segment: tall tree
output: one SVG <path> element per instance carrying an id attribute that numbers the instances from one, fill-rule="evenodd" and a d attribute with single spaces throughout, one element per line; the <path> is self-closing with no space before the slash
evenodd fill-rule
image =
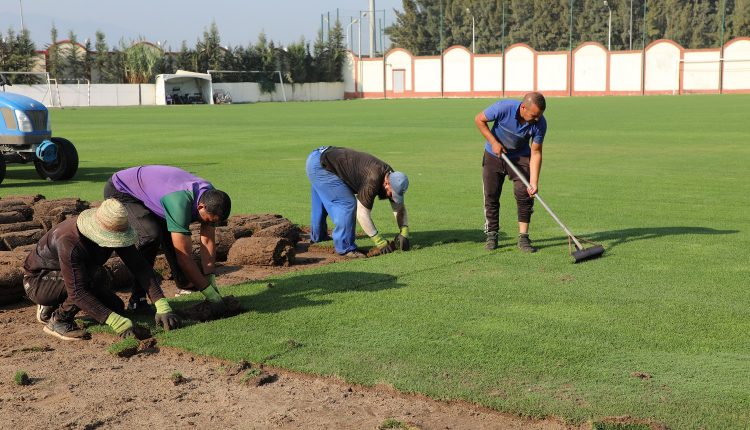
<path id="1" fill-rule="evenodd" d="M 746 37 L 750 36 L 750 0 L 734 0 L 734 7 L 729 20 L 729 29 L 728 34 L 732 37 Z"/>
<path id="2" fill-rule="evenodd" d="M 194 65 L 194 56 L 195 58 L 194 52 L 189 49 L 185 40 L 181 41 L 181 47 L 176 59 L 176 68 L 180 70 L 195 71 L 198 69 Z"/>
<path id="3" fill-rule="evenodd" d="M 198 41 L 196 45 L 197 63 L 197 70 L 203 72 L 207 70 L 220 70 L 224 52 L 220 44 L 220 37 L 218 27 L 215 22 L 212 22 L 208 30 L 204 30 L 203 35 L 203 39 Z"/>
<path id="4" fill-rule="evenodd" d="M 35 62 L 35 47 L 30 38 L 29 31 L 25 29 L 19 33 L 15 33 L 12 29 L 9 29 L 5 38 L 0 38 L 0 70 L 9 71 L 28 72 L 33 70 Z M 7 77 L 14 83 L 23 84 L 28 84 L 41 83 L 37 77 L 30 75 L 12 75 Z"/>
<path id="5" fill-rule="evenodd" d="M 510 0 L 509 5 L 509 20 L 508 35 L 509 43 L 505 46 L 516 43 L 522 43 L 531 44 L 534 38 L 532 24 L 534 4 L 527 0 Z"/>
<path id="6" fill-rule="evenodd" d="M 63 70 L 62 59 L 59 47 L 57 43 L 58 31 L 53 22 L 50 32 L 51 43 L 48 45 L 47 50 L 46 62 L 47 72 L 50 73 L 51 78 L 62 78 L 61 74 Z"/>

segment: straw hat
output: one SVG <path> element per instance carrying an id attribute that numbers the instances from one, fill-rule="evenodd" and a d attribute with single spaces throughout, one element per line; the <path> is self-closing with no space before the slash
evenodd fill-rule
<path id="1" fill-rule="evenodd" d="M 101 247 L 112 248 L 120 248 L 134 245 L 137 239 L 137 234 L 128 223 L 127 212 L 123 204 L 114 199 L 107 199 L 97 208 L 88 209 L 82 212 L 78 217 L 77 222 L 77 226 L 80 232 L 86 237 Z"/>

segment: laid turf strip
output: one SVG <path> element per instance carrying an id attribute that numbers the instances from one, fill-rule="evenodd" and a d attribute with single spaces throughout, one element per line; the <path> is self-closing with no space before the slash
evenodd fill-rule
<path id="1" fill-rule="evenodd" d="M 74 196 L 89 200 L 99 200 L 105 180 L 117 169 L 145 163 L 166 163 L 189 169 L 231 194 L 235 213 L 277 212 L 300 224 L 309 224 L 309 188 L 303 164 L 311 149 L 321 145 L 347 146 L 373 153 L 409 175 L 411 185 L 406 195 L 414 250 L 361 261 L 345 262 L 293 274 L 268 281 L 226 288 L 249 312 L 234 317 L 163 334 L 160 343 L 233 360 L 243 359 L 368 384 L 388 384 L 406 392 L 419 392 L 441 399 L 463 399 L 515 414 L 558 417 L 574 422 L 626 415 L 679 428 L 745 428 L 750 420 L 750 307 L 748 250 L 750 246 L 750 194 L 749 95 L 548 99 L 548 130 L 539 192 L 575 234 L 605 245 L 605 257 L 573 266 L 566 237 L 540 206 L 532 218 L 531 237 L 540 252 L 529 256 L 515 250 L 517 231 L 512 187 L 507 182 L 502 200 L 500 250 L 484 252 L 481 168 L 483 144 L 472 117 L 493 100 L 404 100 L 138 108 L 63 109 L 51 111 L 54 134 L 71 139 L 79 150 L 81 165 L 74 182 L 55 184 L 37 180 L 32 166 L 10 165 L 1 195 L 40 193 L 49 198 Z M 388 203 L 377 202 L 372 216 L 387 238 L 398 233 Z"/>

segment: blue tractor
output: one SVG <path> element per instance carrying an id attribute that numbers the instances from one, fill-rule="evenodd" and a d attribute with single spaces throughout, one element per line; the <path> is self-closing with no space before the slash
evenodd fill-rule
<path id="1" fill-rule="evenodd" d="M 7 163 L 26 163 L 33 162 L 38 175 L 43 179 L 54 181 L 71 179 L 76 173 L 78 168 L 78 155 L 74 146 L 69 140 L 58 137 L 52 137 L 48 109 L 40 102 L 22 95 L 5 92 L 5 85 L 13 85 L 0 73 L 0 85 L 3 89 L 0 93 L 0 112 L 2 120 L 0 122 L 0 184 L 5 177 Z"/>

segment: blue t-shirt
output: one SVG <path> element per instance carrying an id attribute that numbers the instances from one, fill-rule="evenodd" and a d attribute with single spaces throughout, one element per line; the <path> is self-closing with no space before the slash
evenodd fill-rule
<path id="1" fill-rule="evenodd" d="M 517 100 L 500 100 L 484 110 L 484 115 L 488 121 L 494 121 L 491 131 L 498 141 L 508 150 L 507 154 L 509 158 L 517 158 L 523 156 L 530 156 L 531 152 L 530 145 L 530 141 L 542 145 L 547 127 L 546 119 L 542 115 L 537 122 L 532 124 L 527 122 L 521 124 L 518 120 L 517 115 L 521 102 Z M 485 151 L 491 155 L 496 156 L 492 151 L 492 145 L 486 140 Z"/>

